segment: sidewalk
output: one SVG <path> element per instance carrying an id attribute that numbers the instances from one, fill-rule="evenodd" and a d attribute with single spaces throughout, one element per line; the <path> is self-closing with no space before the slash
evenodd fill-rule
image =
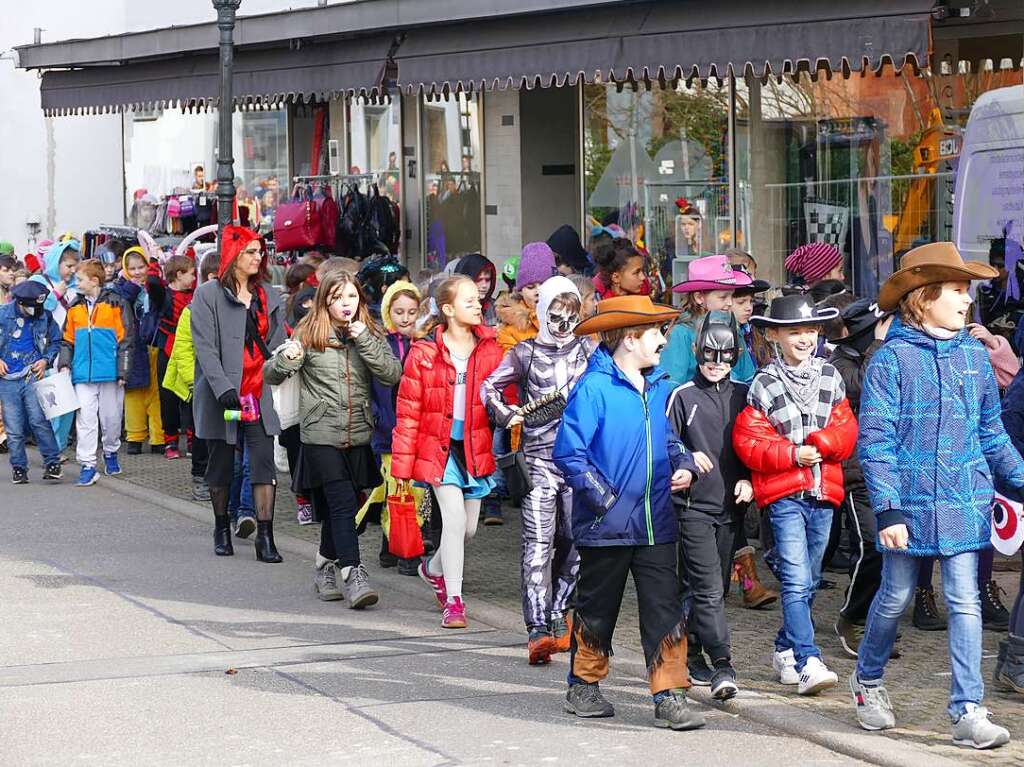
<path id="1" fill-rule="evenodd" d="M 976 752 L 951 745 L 948 719 L 945 712 L 950 678 L 946 632 L 920 632 L 911 625 L 908 613 L 901 628 L 903 657 L 891 663 L 886 676 L 900 726 L 887 737 L 917 744 L 937 758 L 943 757 L 980 765 L 1024 765 L 1024 696 L 998 692 L 990 685 L 1000 634 L 984 632 L 985 702 L 1000 724 L 1010 729 L 1013 740 L 1008 746 L 989 752 Z M 827 574 L 839 588 L 819 592 L 815 607 L 825 662 L 840 675 L 840 686 L 816 698 L 803 698 L 774 682 L 770 666 L 771 642 L 781 617 L 777 604 L 767 611 L 742 610 L 735 592 L 729 598 L 728 609 L 735 663 L 743 687 L 764 697 L 748 704 L 741 698 L 726 708 L 747 715 L 764 706 L 764 698 L 819 715 L 847 726 L 856 725 L 846 681 L 855 664 L 842 651 L 831 628 L 843 599 L 846 575 Z M 520 610 L 519 579 L 519 528 L 516 509 L 506 509 L 504 527 L 481 527 L 467 550 L 465 588 L 471 616 L 477 598 L 503 608 L 510 629 L 516 627 Z M 125 481 L 184 500 L 189 500 L 189 461 L 169 461 L 156 455 L 124 458 Z M 275 529 L 310 542 L 311 547 L 319 536 L 319 526 L 300 527 L 295 523 L 294 504 L 284 474 L 279 489 Z M 630 582 L 615 639 L 616 645 L 640 652 L 640 645 L 634 593 Z M 363 537 L 363 553 L 372 573 L 379 572 L 375 559 L 380 545 L 379 528 L 371 527 Z M 997 572 L 994 577 L 1013 599 L 1018 587 L 1018 572 Z M 759 570 L 768 583 L 778 588 L 762 563 Z M 798 712 L 791 709 L 785 716 L 798 717 Z M 887 735 L 864 735 L 877 740 Z"/>

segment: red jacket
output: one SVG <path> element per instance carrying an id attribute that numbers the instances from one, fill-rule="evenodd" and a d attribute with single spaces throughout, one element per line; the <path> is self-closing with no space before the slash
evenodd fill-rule
<path id="1" fill-rule="evenodd" d="M 455 369 L 442 338 L 442 329 L 438 328 L 433 335 L 414 344 L 407 357 L 397 396 L 396 413 L 397 421 L 392 438 L 392 476 L 397 479 L 411 479 L 430 484 L 440 484 L 448 460 L 455 384 Z M 492 449 L 492 433 L 487 412 L 480 398 L 481 384 L 498 366 L 504 354 L 496 341 L 494 329 L 481 325 L 474 329 L 478 342 L 471 355 L 467 368 L 466 415 L 464 447 L 468 472 L 475 477 L 483 477 L 495 473 L 496 467 Z"/>
<path id="2" fill-rule="evenodd" d="M 736 453 L 751 471 L 756 503 L 762 508 L 775 501 L 802 491 L 809 491 L 815 487 L 811 469 L 797 465 L 796 458 L 798 447 L 777 432 L 763 412 L 749 404 L 739 415 L 733 428 L 733 443 Z M 806 444 L 817 448 L 821 454 L 822 499 L 836 506 L 841 505 L 845 495 L 841 463 L 852 455 L 856 445 L 858 425 L 846 398 L 833 407 L 827 427 L 808 435 Z"/>

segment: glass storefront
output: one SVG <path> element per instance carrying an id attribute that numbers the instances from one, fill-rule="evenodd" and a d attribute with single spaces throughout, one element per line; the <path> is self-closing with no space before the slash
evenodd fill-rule
<path id="1" fill-rule="evenodd" d="M 479 94 L 424 95 L 421 106 L 422 134 L 424 221 L 426 244 L 424 266 L 441 271 L 452 258 L 481 250 L 483 241 L 482 126 Z"/>

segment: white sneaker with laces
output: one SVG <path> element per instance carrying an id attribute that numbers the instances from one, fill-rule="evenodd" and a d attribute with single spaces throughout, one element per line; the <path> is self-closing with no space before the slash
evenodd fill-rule
<path id="1" fill-rule="evenodd" d="M 810 696 L 832 687 L 838 683 L 838 676 L 827 668 L 823 662 L 817 656 L 811 656 L 807 660 L 799 676 L 798 687 L 798 694 Z"/>
<path id="2" fill-rule="evenodd" d="M 796 670 L 795 665 L 795 657 L 793 651 L 791 649 L 780 652 L 776 650 L 773 655 L 772 662 L 773 669 L 779 682 L 784 685 L 797 685 L 799 682 L 799 675 Z"/>
<path id="3" fill-rule="evenodd" d="M 881 683 L 866 685 L 861 683 L 855 670 L 849 677 L 849 685 L 855 703 L 858 722 L 862 728 L 871 731 L 885 730 L 895 727 L 895 719 L 894 712 L 885 687 Z"/>
<path id="4" fill-rule="evenodd" d="M 970 746 L 976 749 L 985 749 L 994 748 L 1008 743 L 1010 739 L 1009 731 L 993 723 L 989 720 L 990 714 L 986 708 L 969 702 L 965 707 L 965 711 L 953 726 L 952 731 L 953 742 L 958 745 Z"/>

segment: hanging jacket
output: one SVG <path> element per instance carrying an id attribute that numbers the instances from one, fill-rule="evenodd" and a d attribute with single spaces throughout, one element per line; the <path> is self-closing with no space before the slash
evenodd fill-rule
<path id="1" fill-rule="evenodd" d="M 85 295 L 80 295 L 68 311 L 58 366 L 71 368 L 72 383 L 100 383 L 126 380 L 135 338 L 131 307 L 113 290 L 107 288 L 101 290 L 91 307 Z"/>
<path id="2" fill-rule="evenodd" d="M 162 385 L 166 389 L 173 392 L 182 400 L 188 403 L 192 398 L 194 381 L 195 353 L 192 341 L 191 324 L 191 309 L 186 307 L 179 318 L 177 328 Z"/>
<path id="3" fill-rule="evenodd" d="M 688 452 L 702 452 L 711 459 L 714 468 L 708 473 L 695 476 L 693 483 L 687 491 L 672 495 L 679 514 L 691 508 L 727 522 L 743 510 L 735 504 L 735 487 L 738 481 L 750 478 L 750 472 L 735 453 L 732 441 L 733 423 L 746 406 L 748 386 L 727 379 L 717 383 L 710 383 L 699 370 L 693 380 L 675 389 L 670 396 L 666 416 Z"/>
<path id="4" fill-rule="evenodd" d="M 455 383 L 455 368 L 442 337 L 442 328 L 438 327 L 431 335 L 415 343 L 407 358 L 397 397 L 397 421 L 392 440 L 392 475 L 397 479 L 412 479 L 430 484 L 440 484 L 445 471 L 450 449 Z M 479 394 L 482 382 L 491 374 L 501 361 L 502 353 L 496 342 L 493 329 L 480 325 L 474 328 L 477 343 L 469 359 L 467 372 L 464 450 L 469 474 L 477 478 L 491 475 L 496 469 L 492 448 L 492 433 L 487 413 Z"/>
<path id="5" fill-rule="evenodd" d="M 645 391 L 641 394 L 614 362 L 606 348 L 600 345 L 592 355 L 586 372 L 570 393 L 553 449 L 553 461 L 573 491 L 572 527 L 576 546 L 648 546 L 676 542 L 678 527 L 671 499 L 671 477 L 675 470 L 686 469 L 695 474 L 697 468 L 663 416 L 672 387 L 665 373 L 654 367 L 645 374 Z"/>
<path id="6" fill-rule="evenodd" d="M 148 346 L 142 339 L 140 335 L 140 320 L 139 313 L 136 307 L 138 299 L 142 291 L 142 287 L 123 277 L 118 277 L 111 286 L 112 290 L 120 296 L 131 309 L 131 316 L 136 342 L 133 346 L 129 366 L 128 374 L 125 381 L 125 388 L 129 390 L 149 388 L 150 380 L 150 364 Z"/>
<path id="7" fill-rule="evenodd" d="M 376 378 L 387 384 L 396 384 L 401 376 L 401 367 L 383 337 L 366 330 L 354 339 L 331 338 L 323 352 L 307 347 L 302 356 L 294 361 L 277 352 L 264 366 L 264 380 L 271 385 L 277 385 L 293 374 L 300 374 L 299 425 L 302 444 L 323 445 L 346 449 L 369 444 L 373 431 L 370 389 L 372 380 Z"/>
<path id="8" fill-rule="evenodd" d="M 484 381 L 481 394 L 497 425 L 506 427 L 515 414 L 501 393 L 514 384 L 524 404 L 541 398 L 558 390 L 567 398 L 588 367 L 589 359 L 598 345 L 591 338 L 576 338 L 559 348 L 553 344 L 546 344 L 537 339 L 520 342 L 505 355 L 497 369 Z M 546 424 L 534 427 L 523 424 L 523 451 L 529 456 L 549 460 L 561 419 L 556 419 Z"/>
<path id="9" fill-rule="evenodd" d="M 990 546 L 990 511 L 994 484 L 1004 492 L 1017 493 L 1024 487 L 1024 462 L 1004 429 L 997 385 L 985 347 L 963 330 L 950 340 L 938 340 L 895 318 L 884 343 L 868 365 L 861 400 L 859 455 L 879 530 L 901 523 L 909 528 L 908 554 L 916 556 L 947 556 Z"/>

